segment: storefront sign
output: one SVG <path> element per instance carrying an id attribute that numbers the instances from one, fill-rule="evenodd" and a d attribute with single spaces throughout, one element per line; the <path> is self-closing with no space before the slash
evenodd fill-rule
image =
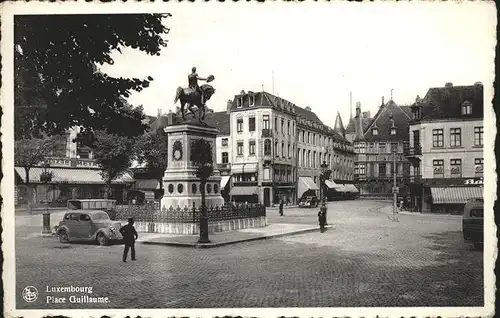
<path id="1" fill-rule="evenodd" d="M 96 162 L 90 161 L 78 160 L 77 162 L 77 166 L 80 167 L 86 167 L 95 168 L 99 168 L 99 166 Z"/>
<path id="2" fill-rule="evenodd" d="M 465 179 L 464 182 L 465 185 L 483 185 L 483 179 L 481 178 L 479 179 Z"/>

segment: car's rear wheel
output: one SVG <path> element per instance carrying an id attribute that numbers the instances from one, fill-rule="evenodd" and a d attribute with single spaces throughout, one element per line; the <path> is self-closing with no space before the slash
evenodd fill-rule
<path id="1" fill-rule="evenodd" d="M 96 240 L 97 242 L 100 246 L 104 246 L 108 245 L 109 241 L 107 237 L 102 233 L 99 233 L 97 236 Z"/>
<path id="2" fill-rule="evenodd" d="M 58 232 L 58 237 L 60 242 L 63 243 L 69 243 L 69 237 L 67 232 L 65 231 L 67 230 L 62 230 Z"/>

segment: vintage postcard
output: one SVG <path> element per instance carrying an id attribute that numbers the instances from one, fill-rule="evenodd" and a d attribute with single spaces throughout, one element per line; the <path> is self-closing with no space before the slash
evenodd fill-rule
<path id="1" fill-rule="evenodd" d="M 497 252 L 493 206 L 496 199 L 495 114 L 492 106 L 497 19 L 493 1 L 384 3 L 310 2 L 295 3 L 279 2 L 254 3 L 212 2 L 178 3 L 3 3 L 1 12 L 2 104 L 2 243 L 5 316 L 134 317 L 292 316 L 311 317 L 492 316 L 494 312 L 494 263 Z"/>

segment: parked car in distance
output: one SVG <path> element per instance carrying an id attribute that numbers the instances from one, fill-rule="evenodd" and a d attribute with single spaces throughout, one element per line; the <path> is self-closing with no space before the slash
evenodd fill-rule
<path id="1" fill-rule="evenodd" d="M 484 234 L 483 233 L 484 217 L 483 219 L 484 209 L 484 199 L 469 199 L 464 207 L 463 220 L 462 219 L 464 241 L 467 243 L 472 243 L 476 249 L 480 249 L 482 247 Z"/>
<path id="2" fill-rule="evenodd" d="M 319 203 L 319 202 L 316 196 L 305 196 L 299 203 L 299 207 L 317 207 Z"/>
<path id="3" fill-rule="evenodd" d="M 120 232 L 121 224 L 119 221 L 112 221 L 109 216 L 105 211 L 97 210 L 73 210 L 66 212 L 63 218 L 57 227 L 55 227 L 54 231 L 61 243 L 67 243 L 71 241 L 94 241 L 102 246 L 107 245 L 113 240 L 122 240 L 123 238 Z"/>

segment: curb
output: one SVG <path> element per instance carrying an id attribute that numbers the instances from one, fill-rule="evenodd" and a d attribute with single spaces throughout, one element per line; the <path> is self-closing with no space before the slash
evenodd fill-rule
<path id="1" fill-rule="evenodd" d="M 243 239 L 231 241 L 215 243 L 187 243 L 165 242 L 161 242 L 147 241 L 137 242 L 137 243 L 149 245 L 155 245 L 174 246 L 178 247 L 201 248 L 214 248 L 234 244 L 253 241 L 269 239 L 295 235 L 300 234 L 308 233 L 318 231 L 319 233 L 319 227 L 315 228 L 311 228 L 297 231 L 293 232 L 283 233 L 265 236 L 246 238 L 248 239 Z M 326 226 L 327 229 L 332 228 L 332 226 Z"/>

